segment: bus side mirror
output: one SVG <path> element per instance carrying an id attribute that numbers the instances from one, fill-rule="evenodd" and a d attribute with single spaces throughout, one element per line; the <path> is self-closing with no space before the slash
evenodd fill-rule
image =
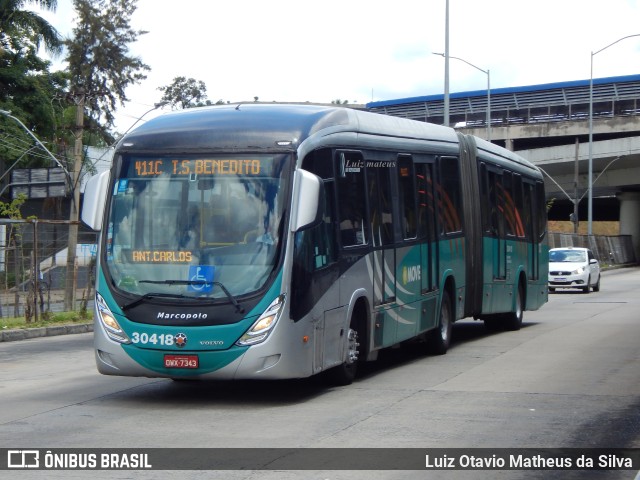
<path id="1" fill-rule="evenodd" d="M 322 203 L 319 201 L 323 198 L 324 190 L 321 179 L 317 176 L 305 170 L 299 169 L 295 171 L 294 184 L 294 196 L 291 226 L 291 231 L 294 232 L 316 225 L 321 219 L 321 212 L 319 207 Z"/>
<path id="2" fill-rule="evenodd" d="M 109 182 L 110 171 L 106 171 L 90 178 L 85 187 L 81 218 L 84 223 L 93 230 L 101 230 L 107 190 Z"/>

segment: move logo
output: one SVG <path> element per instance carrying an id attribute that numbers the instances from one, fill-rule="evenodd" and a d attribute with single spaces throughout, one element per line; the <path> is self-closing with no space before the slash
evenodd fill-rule
<path id="1" fill-rule="evenodd" d="M 403 284 L 405 285 L 408 283 L 419 281 L 421 280 L 421 266 L 417 265 L 403 267 L 402 276 Z"/>

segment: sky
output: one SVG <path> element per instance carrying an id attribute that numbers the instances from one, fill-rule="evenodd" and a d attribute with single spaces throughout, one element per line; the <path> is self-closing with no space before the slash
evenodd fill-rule
<path id="1" fill-rule="evenodd" d="M 329 103 L 338 99 L 361 104 L 370 102 L 444 93 L 444 58 L 433 53 L 445 53 L 446 0 L 323 0 L 319 2 L 281 0 L 139 0 L 132 21 L 132 28 L 149 32 L 130 45 L 130 54 L 138 57 L 151 68 L 145 81 L 126 90 L 129 101 L 116 112 L 116 130 L 121 133 L 167 111 L 168 107 L 148 112 L 163 94 L 157 88 L 171 84 L 176 76 L 204 81 L 211 102 L 265 101 Z M 449 89 L 450 93 L 486 89 L 490 77 L 490 89 L 589 79 L 593 58 L 593 78 L 640 74 L 640 36 L 618 40 L 629 35 L 640 35 L 640 0 L 587 1 L 583 0 L 449 0 Z M 41 13 L 63 36 L 70 37 L 76 17 L 71 0 L 59 0 L 56 13 Z M 57 59 L 53 69 L 64 69 Z"/>

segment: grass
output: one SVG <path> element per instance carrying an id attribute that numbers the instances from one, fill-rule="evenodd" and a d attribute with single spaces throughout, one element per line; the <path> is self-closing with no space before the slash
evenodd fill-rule
<path id="1" fill-rule="evenodd" d="M 79 312 L 63 312 L 57 313 L 45 312 L 45 314 L 39 316 L 39 321 L 27 323 L 25 317 L 5 318 L 0 318 L 0 326 L 1 330 L 19 329 L 43 327 L 49 326 L 68 325 L 90 322 L 92 318 L 91 314 Z"/>

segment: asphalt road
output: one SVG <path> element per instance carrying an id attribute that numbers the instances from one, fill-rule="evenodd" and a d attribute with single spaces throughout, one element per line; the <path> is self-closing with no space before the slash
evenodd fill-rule
<path id="1" fill-rule="evenodd" d="M 95 368 L 90 333 L 0 343 L 0 448 L 219 448 L 223 447 L 302 448 L 492 448 L 640 448 L 640 268 L 605 271 L 600 292 L 587 294 L 559 290 L 539 312 L 525 312 L 524 327 L 518 332 L 487 332 L 481 322 L 466 321 L 455 324 L 452 349 L 444 356 L 425 356 L 417 345 L 387 352 L 377 363 L 368 366 L 350 387 L 329 387 L 319 379 L 275 382 L 175 382 L 167 380 L 99 376 Z M 598 471 L 438 471 L 236 470 L 219 472 L 171 471 L 93 471 L 48 471 L 12 472 L 12 478 L 143 478 L 306 479 L 573 478 L 640 479 L 636 470 Z"/>

